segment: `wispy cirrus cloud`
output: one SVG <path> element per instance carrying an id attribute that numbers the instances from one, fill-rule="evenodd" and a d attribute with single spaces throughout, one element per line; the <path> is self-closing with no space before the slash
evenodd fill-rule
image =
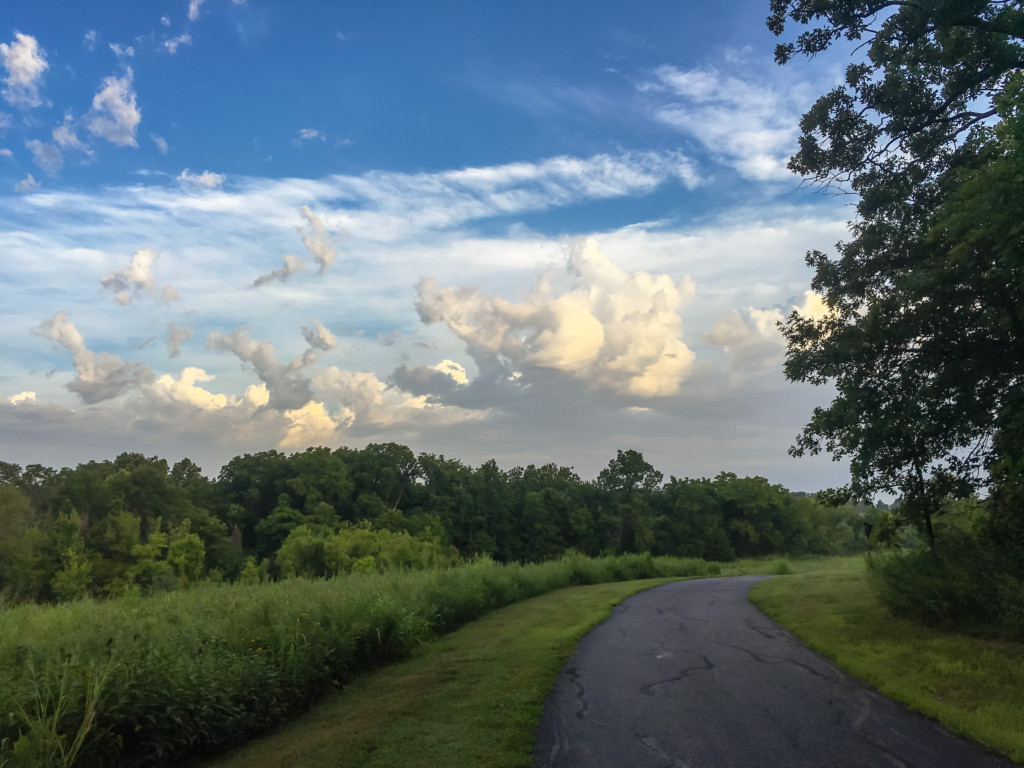
<path id="1" fill-rule="evenodd" d="M 755 68 L 744 66 L 742 74 L 735 71 L 741 62 L 682 70 L 668 64 L 655 69 L 651 77 L 638 84 L 637 89 L 647 100 L 653 118 L 686 134 L 704 146 L 713 158 L 734 168 L 746 178 L 758 181 L 792 180 L 792 175 L 786 168 L 787 159 L 795 150 L 800 115 L 811 105 L 820 86 L 780 74 L 777 68 L 768 70 L 773 76 L 757 75 Z"/>
<path id="2" fill-rule="evenodd" d="M 618 155 L 601 154 L 583 158 L 562 156 L 530 163 L 518 163 L 426 173 L 371 172 L 361 175 L 335 175 L 317 179 L 272 179 L 232 177 L 233 187 L 229 193 L 216 187 L 219 174 L 194 174 L 187 172 L 178 179 L 193 187 L 193 180 L 203 180 L 210 192 L 202 195 L 188 194 L 177 188 L 157 185 L 133 185 L 109 188 L 100 194 L 83 195 L 67 189 L 58 196 L 36 199 L 37 213 L 43 215 L 59 202 L 64 209 L 86 216 L 101 212 L 110 222 L 128 222 L 144 209 L 148 223 L 155 227 L 162 216 L 170 227 L 176 217 L 187 215 L 207 225 L 221 227 L 237 224 L 240 232 L 251 229 L 257 218 L 264 226 L 279 227 L 283 235 L 294 231 L 296 209 L 311 243 L 321 242 L 329 246 L 332 234 L 342 232 L 350 239 L 377 243 L 420 242 L 426 234 L 453 230 L 476 221 L 529 214 L 592 201 L 644 196 L 664 184 L 675 183 L 691 188 L 701 183 L 693 162 L 679 152 L 629 152 Z M 317 245 L 323 265 L 333 261 L 327 249 Z M 322 232 L 301 210 L 304 205 L 321 224 Z"/>
<path id="3" fill-rule="evenodd" d="M 35 164 L 50 176 L 56 175 L 63 165 L 63 157 L 59 148 L 54 144 L 45 143 L 38 140 L 31 140 L 26 142 L 25 146 L 29 149 L 33 156 L 33 160 Z"/>
<path id="4" fill-rule="evenodd" d="M 109 47 L 118 59 L 129 58 L 133 58 L 135 55 L 135 50 L 133 46 L 126 46 L 116 43 L 110 43 Z"/>
<path id="5" fill-rule="evenodd" d="M 186 47 L 190 46 L 192 42 L 192 36 L 188 33 L 184 33 L 180 35 L 163 41 L 163 47 L 172 56 L 177 54 L 179 47 Z"/>
<path id="6" fill-rule="evenodd" d="M 171 322 L 167 324 L 167 348 L 169 358 L 175 358 L 180 355 L 182 344 L 194 335 L 194 328 L 176 325 L 175 323 Z"/>
<path id="7" fill-rule="evenodd" d="M 14 185 L 14 189 L 18 192 L 23 193 L 37 189 L 42 185 L 31 174 L 27 174 L 25 178 Z"/>
<path id="8" fill-rule="evenodd" d="M 319 130 L 310 128 L 304 128 L 299 130 L 296 137 L 292 142 L 294 146 L 300 146 L 305 142 L 318 139 L 321 141 L 326 141 L 326 137 Z"/>
<path id="9" fill-rule="evenodd" d="M 150 134 L 150 137 L 156 146 L 161 155 L 167 155 L 169 150 L 168 142 L 161 136 L 154 134 Z"/>

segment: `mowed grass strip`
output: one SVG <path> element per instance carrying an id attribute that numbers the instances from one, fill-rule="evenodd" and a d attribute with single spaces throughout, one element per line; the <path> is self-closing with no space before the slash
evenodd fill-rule
<path id="1" fill-rule="evenodd" d="M 567 588 L 500 609 L 425 646 L 415 658 L 358 678 L 297 720 L 218 759 L 202 762 L 202 768 L 341 768 L 348 767 L 373 768 L 457 766 L 532 767 L 532 745 L 545 700 L 553 688 L 558 673 L 582 636 L 610 614 L 611 608 L 633 593 L 678 579 L 662 578 Z"/>
<path id="2" fill-rule="evenodd" d="M 861 567 L 859 571 L 803 573 L 767 580 L 754 586 L 750 596 L 755 605 L 846 671 L 915 710 L 941 721 L 947 727 L 1024 764 L 1024 645 L 1003 640 L 984 639 L 930 628 L 891 615 L 877 598 L 869 582 L 869 574 Z"/>

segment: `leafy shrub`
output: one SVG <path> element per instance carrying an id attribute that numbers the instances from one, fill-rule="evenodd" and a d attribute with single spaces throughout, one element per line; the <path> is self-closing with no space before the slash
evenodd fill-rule
<path id="1" fill-rule="evenodd" d="M 920 548 L 906 552 L 892 552 L 871 557 L 869 565 L 875 587 L 882 600 L 894 613 L 915 618 L 925 623 L 969 630 L 997 630 L 1024 638 L 1024 576 L 1019 565 L 982 530 L 974 531 L 951 528 L 946 530 L 934 549 Z"/>

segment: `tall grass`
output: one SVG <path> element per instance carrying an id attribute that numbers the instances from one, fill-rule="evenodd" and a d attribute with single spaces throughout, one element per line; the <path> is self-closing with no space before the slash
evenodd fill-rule
<path id="1" fill-rule="evenodd" d="M 236 744 L 307 706 L 330 687 L 343 685 L 356 673 L 409 655 L 421 644 L 495 608 L 567 586 L 654 577 L 714 575 L 719 569 L 700 560 L 631 555 L 595 559 L 570 554 L 558 560 L 536 565 L 500 565 L 485 559 L 456 569 L 377 575 L 353 575 L 322 581 L 290 580 L 275 584 L 215 586 L 147 598 L 132 596 L 105 602 L 79 602 L 56 607 L 22 606 L 0 614 L 0 767 L 9 768 L 152 766 L 177 764 L 190 757 Z"/>

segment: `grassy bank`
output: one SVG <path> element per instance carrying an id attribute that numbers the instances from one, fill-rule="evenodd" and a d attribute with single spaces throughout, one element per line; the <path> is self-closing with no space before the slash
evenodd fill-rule
<path id="1" fill-rule="evenodd" d="M 490 614 L 425 647 L 414 659 L 366 675 L 270 736 L 260 738 L 222 758 L 201 764 L 201 768 L 275 768 L 286 765 L 295 768 L 431 768 L 438 766 L 532 767 L 531 752 L 534 734 L 546 698 L 564 661 L 571 655 L 579 638 L 608 615 L 612 607 L 630 594 L 669 580 L 660 579 L 569 588 L 521 602 Z"/>
<path id="2" fill-rule="evenodd" d="M 834 660 L 839 666 L 893 698 L 945 724 L 948 728 L 994 749 L 1024 765 L 1024 648 L 1018 643 L 977 638 L 933 629 L 890 615 L 875 596 L 862 562 L 857 570 L 809 572 L 761 582 L 751 592 L 751 600 L 766 613 L 800 636 L 809 646 Z"/>
<path id="3" fill-rule="evenodd" d="M 168 594 L 151 598 L 132 597 L 103 602 L 86 601 L 55 607 L 25 606 L 0 613 L 0 742 L 0 764 L 6 768 L 63 766 L 177 766 L 186 758 L 236 744 L 271 727 L 367 670 L 407 657 L 425 643 L 499 607 L 568 586 L 656 577 L 705 575 L 718 569 L 699 560 L 629 556 L 596 559 L 571 556 L 538 565 L 499 565 L 486 561 L 450 570 L 346 577 L 319 581 L 294 580 L 257 586 L 229 585 Z"/>

